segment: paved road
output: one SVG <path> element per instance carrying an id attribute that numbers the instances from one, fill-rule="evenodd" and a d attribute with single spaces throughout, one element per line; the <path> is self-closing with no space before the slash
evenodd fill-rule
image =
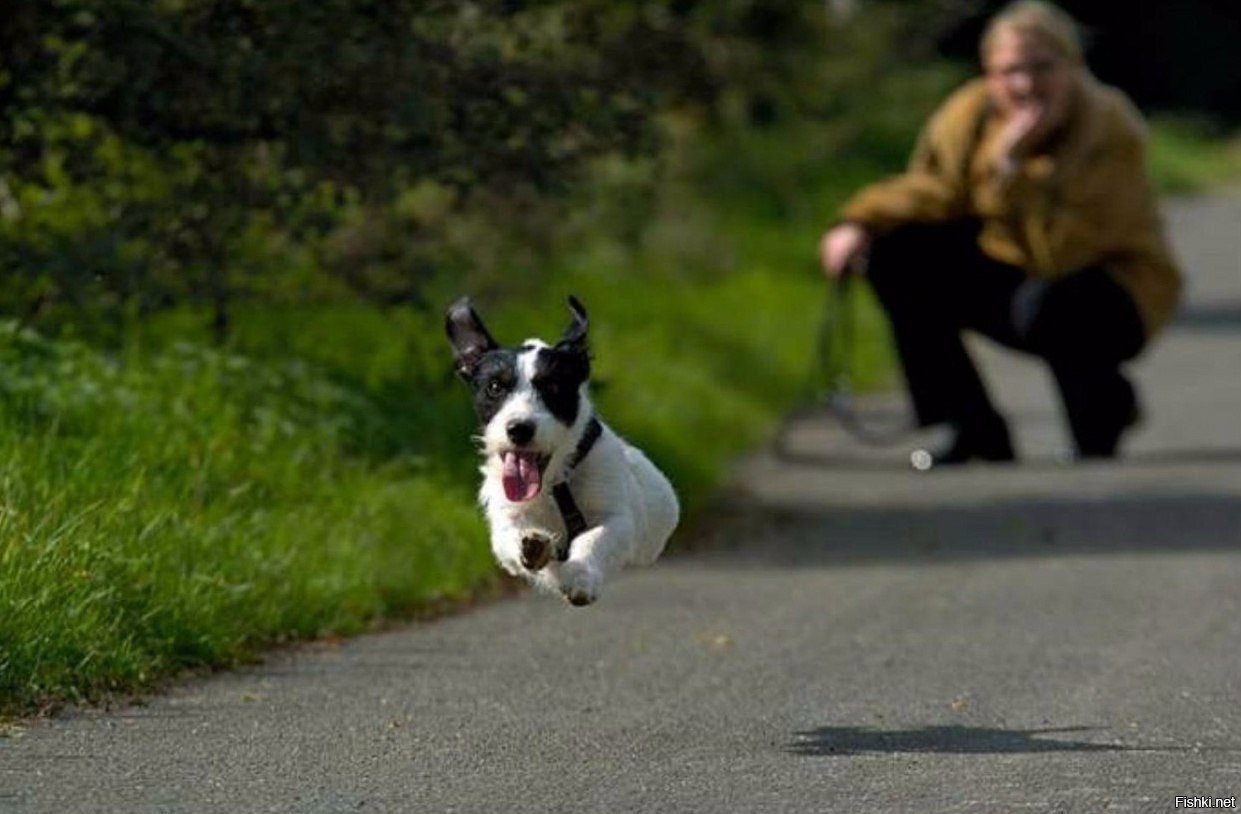
<path id="1" fill-rule="evenodd" d="M 924 475 L 903 471 L 897 454 L 859 451 L 823 420 L 796 427 L 796 461 L 759 456 L 741 466 L 736 487 L 695 549 L 613 583 L 600 606 L 579 611 L 537 596 L 501 602 L 464 615 L 329 647 L 273 656 L 262 666 L 191 683 L 142 706 L 111 712 L 73 712 L 0 742 L 0 811 L 25 812 L 475 812 L 1174 811 L 1176 796 L 1241 797 L 1241 260 L 1241 198 L 1177 202 L 1170 210 L 1175 239 L 1193 275 L 1187 311 L 1163 344 L 1139 365 L 1150 416 L 1125 463 L 1068 467 L 1056 463 L 1063 435 L 1045 376 L 1029 363 L 985 348 L 985 366 L 1015 423 L 1027 465 Z"/>

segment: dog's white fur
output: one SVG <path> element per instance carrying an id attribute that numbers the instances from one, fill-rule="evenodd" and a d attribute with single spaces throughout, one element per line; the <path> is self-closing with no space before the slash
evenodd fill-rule
<path id="1" fill-rule="evenodd" d="M 529 339 L 518 361 L 518 383 L 500 411 L 483 427 L 482 444 L 484 459 L 479 499 L 489 523 L 492 550 L 500 565 L 511 574 L 524 577 L 541 589 L 561 593 L 575 605 L 590 604 L 598 598 L 603 582 L 625 564 L 649 565 L 659 557 L 679 520 L 679 504 L 671 484 L 643 453 L 603 424 L 603 432 L 584 459 L 569 473 L 569 488 L 589 528 L 570 542 L 569 557 L 563 563 L 553 557 L 545 566 L 532 572 L 522 565 L 522 540 L 531 534 L 542 536 L 557 546 L 563 544 L 566 529 L 552 494 L 552 487 L 563 479 L 566 466 L 595 412 L 585 383 L 580 387 L 578 415 L 570 427 L 550 415 L 531 383 L 535 355 L 547 343 Z M 512 448 L 505 429 L 514 420 L 533 421 L 537 430 L 529 447 L 550 455 L 538 495 L 528 501 L 517 503 L 507 500 L 501 478 L 501 454 Z"/>

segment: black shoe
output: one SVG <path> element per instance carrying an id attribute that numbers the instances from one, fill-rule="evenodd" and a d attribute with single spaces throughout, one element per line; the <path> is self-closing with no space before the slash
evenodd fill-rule
<path id="1" fill-rule="evenodd" d="M 1014 462 L 1016 458 L 1007 427 L 998 417 L 986 426 L 953 424 L 951 437 L 943 446 L 931 449 L 923 448 L 914 450 L 910 457 L 911 464 L 917 471 L 927 471 L 939 467 L 957 465 L 977 460 L 991 462 Z"/>
<path id="2" fill-rule="evenodd" d="M 1129 430 L 1141 424 L 1145 417 L 1140 404 L 1135 398 L 1119 423 L 1107 431 L 1093 433 L 1094 437 L 1087 440 L 1079 440 L 1076 455 L 1077 459 L 1109 459 L 1117 457 L 1120 440 Z"/>

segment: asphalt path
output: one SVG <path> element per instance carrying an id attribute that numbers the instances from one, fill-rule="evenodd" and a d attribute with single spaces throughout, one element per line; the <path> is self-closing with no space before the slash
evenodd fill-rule
<path id="1" fill-rule="evenodd" d="M 1161 343 L 1135 365 L 1149 415 L 1121 462 L 1070 466 L 1063 463 L 1064 432 L 1048 378 L 1038 365 L 990 347 L 977 348 L 998 399 L 1012 419 L 1025 463 L 919 475 L 902 466 L 903 452 L 862 450 L 821 415 L 799 422 L 790 435 L 792 456 L 756 455 L 739 466 L 735 485 L 704 524 L 679 540 L 680 552 L 611 583 L 597 606 L 576 610 L 553 598 L 526 595 L 406 629 L 274 654 L 260 665 L 188 683 L 139 705 L 108 711 L 75 709 L 0 739 L 0 812 L 478 812 L 1175 811 L 1178 797 L 1241 798 L 1241 197 L 1172 201 L 1167 210 L 1172 235 L 1191 277 L 1186 308 Z"/>

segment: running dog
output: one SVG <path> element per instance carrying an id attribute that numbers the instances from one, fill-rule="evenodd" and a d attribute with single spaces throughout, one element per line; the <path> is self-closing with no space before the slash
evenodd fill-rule
<path id="1" fill-rule="evenodd" d="M 501 567 L 542 589 L 562 594 L 575 607 L 596 602 L 604 580 L 626 564 L 650 565 L 658 558 L 679 520 L 679 505 L 672 485 L 641 451 L 624 441 L 598 418 L 588 393 L 590 358 L 587 347 L 588 317 L 582 304 L 570 295 L 571 322 L 555 345 L 533 338 L 516 347 L 500 347 L 492 337 L 465 296 L 446 311 L 446 332 L 454 350 L 456 373 L 469 385 L 481 426 L 482 482 L 478 497 L 489 524 L 492 550 Z"/>

